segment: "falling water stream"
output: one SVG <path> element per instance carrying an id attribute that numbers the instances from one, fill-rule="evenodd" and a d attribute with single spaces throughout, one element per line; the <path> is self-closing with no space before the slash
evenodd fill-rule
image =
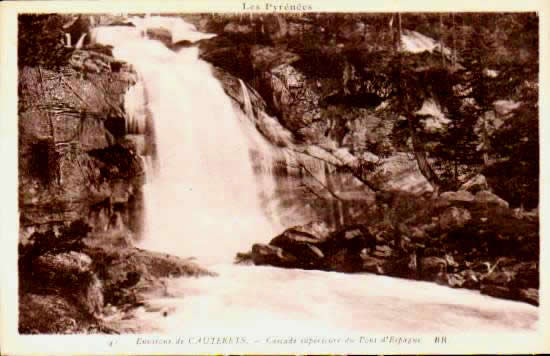
<path id="1" fill-rule="evenodd" d="M 269 184 L 255 176 L 250 159 L 250 149 L 258 149 L 268 156 L 265 148 L 252 147 L 261 141 L 246 122 L 246 117 L 233 108 L 220 83 L 212 75 L 210 65 L 198 58 L 198 49 L 193 47 L 173 51 L 160 42 L 143 36 L 144 28 L 163 26 L 182 39 L 193 41 L 210 36 L 196 31 L 194 27 L 177 18 L 154 17 L 134 20 L 136 27 L 121 26 L 95 28 L 93 36 L 97 42 L 114 46 L 114 57 L 132 64 L 138 73 L 142 89 L 129 91 L 126 100 L 127 110 L 142 118 L 148 111 L 153 119 L 158 158 L 158 168 L 145 186 L 146 214 L 146 234 L 141 247 L 187 257 L 192 256 L 220 276 L 194 279 L 176 279 L 168 282 L 166 297 L 153 297 L 148 301 L 150 308 L 136 314 L 136 324 L 143 330 L 178 332 L 183 328 L 206 329 L 212 326 L 252 331 L 279 329 L 291 333 L 363 332 L 509 330 L 531 330 L 537 327 L 538 309 L 526 304 L 487 297 L 473 291 L 452 289 L 434 284 L 366 274 L 352 274 L 232 265 L 236 252 L 247 251 L 254 242 L 268 242 L 282 227 L 266 215 L 259 197 Z"/>

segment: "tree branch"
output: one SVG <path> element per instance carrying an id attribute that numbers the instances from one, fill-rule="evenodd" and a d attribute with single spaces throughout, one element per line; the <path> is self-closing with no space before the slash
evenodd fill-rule
<path id="1" fill-rule="evenodd" d="M 370 189 L 376 192 L 382 190 L 378 187 L 377 187 L 363 177 L 362 176 L 361 171 L 343 163 L 339 164 L 336 164 L 323 158 L 310 153 L 304 150 L 297 149 L 296 147 L 286 147 L 290 150 L 310 157 L 322 161 L 331 165 L 338 168 L 342 168 L 346 170 L 354 177 L 364 184 Z M 326 149 L 320 148 L 322 149 L 330 154 Z"/>
<path id="2" fill-rule="evenodd" d="M 412 143 L 414 153 L 419 169 L 422 174 L 428 181 L 433 186 L 434 190 L 439 190 L 441 185 L 441 181 L 429 163 L 425 153 L 421 147 L 421 143 L 419 142 L 415 132 L 413 118 L 406 112 L 407 120 Z"/>
<path id="3" fill-rule="evenodd" d="M 304 183 L 300 185 L 306 188 L 306 189 L 318 198 L 323 200 L 327 199 L 326 198 L 322 196 L 318 193 L 312 188 L 306 184 Z"/>
<path id="4" fill-rule="evenodd" d="M 52 138 L 52 140 L 55 144 L 55 131 L 53 121 L 50 115 L 49 110 L 45 109 L 46 113 L 50 126 L 50 134 Z M 40 82 L 40 85 L 42 93 L 47 100 L 47 98 L 46 91 L 44 90 L 43 83 L 43 78 L 40 65 L 39 67 L 38 65 L 38 70 Z"/>
<path id="5" fill-rule="evenodd" d="M 320 184 L 324 189 L 328 191 L 331 196 L 338 200 L 342 201 L 346 200 L 339 196 L 331 189 L 326 185 L 319 179 L 309 170 L 301 163 L 299 163 L 299 167 L 303 168 L 310 176 L 314 178 L 314 180 Z"/>
<path id="6" fill-rule="evenodd" d="M 60 77 L 62 82 L 68 87 L 83 104 L 89 108 L 91 108 L 91 107 L 77 92 L 63 77 Z"/>

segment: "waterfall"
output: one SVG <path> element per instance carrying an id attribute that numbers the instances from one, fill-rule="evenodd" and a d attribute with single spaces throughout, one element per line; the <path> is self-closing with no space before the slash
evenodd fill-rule
<path id="1" fill-rule="evenodd" d="M 95 41 L 114 46 L 112 55 L 131 64 L 139 74 L 140 82 L 126 94 L 126 108 L 129 117 L 127 125 L 138 133 L 146 132 L 149 112 L 154 124 L 158 168 L 154 178 L 149 180 L 144 187 L 146 217 L 144 238 L 140 247 L 183 256 L 196 256 L 206 263 L 230 262 L 238 251 L 247 251 L 254 242 L 267 242 L 275 233 L 273 225 L 263 213 L 258 184 L 250 158 L 251 145 L 258 140 L 250 137 L 251 130 L 239 116 L 218 80 L 212 75 L 210 65 L 198 59 L 198 48 L 184 48 L 176 53 L 158 41 L 145 38 L 141 35 L 147 19 L 142 19 L 139 27 L 96 28 L 93 34 Z M 169 18 L 168 27 L 177 32 L 179 40 L 188 32 L 191 40 L 200 38 L 199 33 L 190 25 L 176 18 Z M 156 26 L 164 19 L 150 17 Z"/>

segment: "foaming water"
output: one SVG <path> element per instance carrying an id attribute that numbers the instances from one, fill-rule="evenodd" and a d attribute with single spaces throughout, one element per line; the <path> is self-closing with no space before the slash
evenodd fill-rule
<path id="1" fill-rule="evenodd" d="M 276 186 L 270 174 L 254 175 L 253 162 L 269 170 L 277 159 L 291 161 L 284 150 L 272 152 L 269 143 L 257 133 L 247 116 L 251 115 L 250 98 L 242 81 L 246 115 L 235 111 L 220 84 L 212 75 L 208 64 L 199 60 L 195 47 L 173 52 L 160 42 L 144 38 L 143 34 L 149 24 L 163 24 L 162 18 L 137 19 L 138 28 L 120 27 L 97 28 L 93 35 L 97 42 L 113 45 L 115 56 L 132 64 L 139 74 L 140 82 L 128 91 L 125 104 L 128 116 L 128 129 L 141 133 L 146 130 L 148 118 L 153 120 L 158 161 L 158 168 L 148 171 L 149 180 L 145 187 L 147 230 L 141 247 L 183 256 L 195 256 L 220 276 L 213 278 L 168 280 L 165 298 L 151 297 L 130 322 L 141 331 L 178 332 L 182 330 L 210 330 L 213 326 L 254 333 L 278 329 L 290 334 L 385 332 L 504 331 L 533 330 L 537 327 L 538 309 L 530 305 L 487 297 L 472 291 L 451 289 L 433 284 L 378 276 L 233 265 L 229 264 L 236 252 L 248 250 L 253 242 L 267 242 L 282 226 L 265 216 L 265 201 L 273 198 Z M 202 36 L 191 26 L 171 18 L 165 28 L 175 31 L 180 39 L 196 40 Z M 312 167 L 319 162 L 312 160 L 310 170 L 322 171 L 322 167 Z M 265 120 L 266 125 L 276 125 L 276 121 Z M 284 141 L 288 138 L 283 135 L 276 140 Z M 251 158 L 251 151 L 261 153 Z"/>
<path id="2" fill-rule="evenodd" d="M 309 335 L 337 333 L 392 332 L 455 332 L 536 330 L 537 321 L 537 308 L 527 304 L 491 298 L 473 291 L 452 289 L 434 284 L 366 274 L 346 274 L 331 272 L 279 269 L 273 267 L 218 265 L 211 268 L 220 274 L 219 278 L 182 279 L 169 281 L 166 298 L 154 298 L 149 301 L 151 309 L 158 310 L 158 314 L 143 311 L 137 315 L 151 331 L 165 331 L 192 328 L 206 330 L 213 325 L 222 328 L 237 328 L 245 332 L 278 330 L 290 335 Z"/>

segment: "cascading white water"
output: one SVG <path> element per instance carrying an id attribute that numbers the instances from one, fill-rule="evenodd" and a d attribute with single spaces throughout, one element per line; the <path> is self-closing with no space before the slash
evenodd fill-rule
<path id="1" fill-rule="evenodd" d="M 275 232 L 271 224 L 262 211 L 256 180 L 249 157 L 249 140 L 246 136 L 247 130 L 235 112 L 219 81 L 213 77 L 210 65 L 198 59 L 198 48 L 185 48 L 176 53 L 158 41 L 141 37 L 146 19 L 142 19 L 138 28 L 127 27 L 99 28 L 93 32 L 96 41 L 114 46 L 113 55 L 133 65 L 142 81 L 128 92 L 125 109 L 130 112 L 130 126 L 145 127 L 146 116 L 144 106 L 150 111 L 153 120 L 159 168 L 154 177 L 145 185 L 146 218 L 144 239 L 140 247 L 185 256 L 198 256 L 204 263 L 219 262 L 231 262 L 237 252 L 248 250 L 253 242 L 269 240 Z M 167 22 L 178 35 L 179 39 L 185 39 L 186 30 L 190 39 L 195 40 L 201 37 L 192 27 L 179 19 L 168 18 Z M 149 18 L 154 25 L 163 24 L 162 18 Z"/>
<path id="2" fill-rule="evenodd" d="M 221 275 L 217 278 L 170 280 L 168 286 L 168 298 L 151 298 L 148 302 L 149 310 L 140 309 L 130 321 L 132 330 L 169 332 L 192 331 L 199 335 L 217 335 L 211 325 L 220 326 L 222 335 L 226 337 L 228 328 L 243 333 L 270 333 L 275 327 L 289 335 L 332 336 L 337 333 L 418 332 L 533 330 L 537 327 L 538 309 L 527 304 L 495 299 L 469 290 L 455 290 L 433 284 L 371 275 L 349 275 L 332 272 L 289 270 L 267 267 L 234 266 L 229 264 L 236 252 L 248 250 L 253 242 L 267 242 L 280 227 L 264 216 L 251 163 L 256 159 L 264 160 L 259 166 L 269 169 L 277 159 L 289 162 L 297 158 L 286 156 L 285 150 L 273 152 L 264 138 L 260 137 L 244 113 L 235 113 L 219 82 L 212 76 L 209 65 L 198 59 L 196 49 L 190 48 L 174 53 L 160 42 L 142 37 L 150 21 L 158 26 L 164 23 L 162 18 L 138 19 L 139 28 L 123 27 L 96 28 L 93 35 L 96 41 L 114 46 L 114 56 L 132 64 L 139 73 L 140 82 L 127 93 L 125 104 L 129 117 L 128 127 L 138 132 L 146 131 L 147 120 L 153 119 L 159 166 L 154 177 L 146 185 L 147 229 L 142 247 L 187 256 L 196 256 Z M 179 19 L 169 18 L 167 27 L 181 38 L 197 39 L 202 36 L 186 23 L 178 28 Z M 269 198 L 275 188 L 268 171 L 262 185 Z M 250 101 L 245 84 L 241 82 L 247 114 L 251 115 Z M 319 162 L 311 161 L 310 171 L 322 172 L 323 166 L 315 167 Z M 271 142 L 288 140 L 283 132 L 280 137 L 270 137 Z M 250 157 L 250 149 L 262 152 L 258 157 Z M 265 120 L 264 124 L 277 126 L 278 122 Z"/>

